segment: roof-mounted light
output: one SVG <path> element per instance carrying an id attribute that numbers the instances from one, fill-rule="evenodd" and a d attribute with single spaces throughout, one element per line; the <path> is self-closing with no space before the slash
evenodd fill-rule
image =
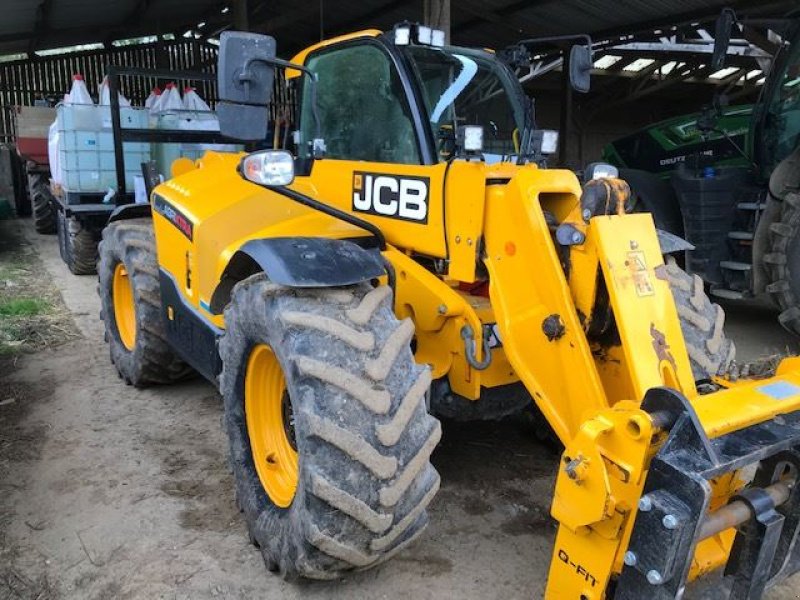
<path id="1" fill-rule="evenodd" d="M 422 45 L 431 45 L 432 39 L 432 28 L 422 25 L 417 25 L 417 42 Z"/>
<path id="2" fill-rule="evenodd" d="M 411 39 L 411 27 L 408 25 L 404 25 L 395 27 L 394 32 L 394 44 L 400 46 L 410 45 Z"/>
<path id="3" fill-rule="evenodd" d="M 459 148 L 468 154 L 480 153 L 483 149 L 483 145 L 484 131 L 482 126 L 478 125 L 461 125 L 457 127 L 457 144 Z"/>
<path id="4" fill-rule="evenodd" d="M 440 47 L 445 46 L 445 31 L 434 29 L 428 26 L 406 21 L 396 25 L 393 29 L 393 38 L 395 46 L 406 46 L 412 44 Z"/>

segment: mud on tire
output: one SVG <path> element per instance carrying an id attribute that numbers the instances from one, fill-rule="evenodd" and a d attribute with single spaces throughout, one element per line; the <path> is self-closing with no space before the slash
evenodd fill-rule
<path id="1" fill-rule="evenodd" d="M 672 257 L 667 258 L 666 271 L 680 320 L 682 330 L 694 377 L 697 381 L 728 373 L 732 366 L 735 358 L 735 347 L 733 342 L 726 337 L 724 330 L 725 314 L 720 306 L 711 302 L 705 292 L 702 279 L 697 275 L 690 275 L 680 268 Z"/>
<path id="2" fill-rule="evenodd" d="M 89 275 L 97 272 L 98 250 L 98 241 L 96 233 L 86 228 L 75 218 L 66 218 L 60 210 L 57 214 L 57 230 L 60 254 L 63 260 L 73 274 L 78 275 Z"/>
<path id="3" fill-rule="evenodd" d="M 766 289 L 780 309 L 779 321 L 783 327 L 795 334 L 800 335 L 800 192 L 788 192 L 782 202 L 780 219 L 770 225 L 770 251 L 763 258 L 770 281 Z"/>
<path id="4" fill-rule="evenodd" d="M 409 345 L 413 331 L 412 322 L 395 319 L 389 288 L 363 284 L 333 290 L 288 289 L 271 283 L 260 273 L 238 284 L 225 314 L 226 331 L 219 345 L 223 364 L 221 383 L 238 502 L 246 520 L 251 539 L 259 547 L 268 568 L 290 578 L 333 579 L 349 570 L 368 568 L 390 557 L 417 537 L 428 523 L 426 508 L 439 488 L 439 476 L 428 460 L 441 435 L 441 424 L 426 411 L 425 397 L 431 382 L 429 369 L 415 364 Z M 253 464 L 244 407 L 244 378 L 249 355 L 255 344 L 269 344 L 280 363 L 292 405 L 299 469 L 297 488 L 291 504 L 285 510 L 272 503 L 263 488 Z"/>
<path id="5" fill-rule="evenodd" d="M 175 382 L 193 373 L 192 369 L 176 356 L 168 343 L 162 316 L 158 270 L 154 234 L 151 219 L 133 219 L 111 223 L 104 229 L 99 248 L 100 259 L 98 265 L 98 291 L 101 301 L 101 317 L 105 326 L 105 339 L 110 347 L 111 359 L 121 377 L 127 383 L 138 387 Z M 113 280 L 115 269 L 118 263 L 123 264 L 129 276 L 133 291 L 135 307 L 136 335 L 135 345 L 132 351 L 128 350 L 121 340 L 115 317 L 113 293 Z"/>
<path id="6" fill-rule="evenodd" d="M 51 234 L 56 232 L 56 211 L 53 205 L 52 195 L 50 191 L 48 178 L 43 174 L 33 173 L 28 175 L 28 192 L 31 202 L 34 226 L 38 233 L 47 234 Z"/>

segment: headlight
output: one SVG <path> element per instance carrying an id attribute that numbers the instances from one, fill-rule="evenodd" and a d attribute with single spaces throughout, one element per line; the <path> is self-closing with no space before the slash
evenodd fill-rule
<path id="1" fill-rule="evenodd" d="M 290 152 L 284 151 L 267 150 L 252 153 L 242 159 L 240 170 L 243 177 L 247 180 L 265 186 L 283 186 L 291 184 L 294 178 L 294 159 Z"/>

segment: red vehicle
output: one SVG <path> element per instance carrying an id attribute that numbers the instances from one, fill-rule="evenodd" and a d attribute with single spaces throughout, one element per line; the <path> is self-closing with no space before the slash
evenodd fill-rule
<path id="1" fill-rule="evenodd" d="M 16 111 L 16 149 L 24 164 L 27 177 L 28 196 L 36 230 L 40 233 L 52 234 L 56 232 L 56 212 L 53 205 L 49 182 L 50 174 L 48 151 L 48 134 L 49 128 L 56 118 L 55 108 L 38 106 L 17 106 Z"/>

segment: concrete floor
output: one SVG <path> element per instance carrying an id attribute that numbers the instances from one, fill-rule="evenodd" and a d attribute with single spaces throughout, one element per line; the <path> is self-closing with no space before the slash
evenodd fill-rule
<path id="1" fill-rule="evenodd" d="M 735 341 L 737 349 L 737 362 L 748 362 L 780 354 L 800 353 L 800 340 L 782 328 L 777 321 L 777 311 L 768 299 L 761 299 L 753 301 L 734 303 L 726 303 L 722 305 L 726 313 L 726 333 Z"/>
<path id="2" fill-rule="evenodd" d="M 10 480 L 0 483 L 0 515 L 8 515 L 5 543 L 13 550 L 15 571 L 32 581 L 44 581 L 52 597 L 81 598 L 387 598 L 508 599 L 542 597 L 555 527 L 548 514 L 557 456 L 512 423 L 444 424 L 444 438 L 433 459 L 442 476 L 442 489 L 431 509 L 431 525 L 420 541 L 388 563 L 340 582 L 288 584 L 266 572 L 257 551 L 248 544 L 243 522 L 234 504 L 231 478 L 226 465 L 226 442 L 220 427 L 221 403 L 215 389 L 201 381 L 141 391 L 125 386 L 115 375 L 102 337 L 95 277 L 73 277 L 59 259 L 55 238 L 34 235 L 26 224 L 26 233 L 59 286 L 85 339 L 23 359 L 9 379 L 19 392 L 14 425 L 16 449 Z M 773 311 L 728 307 L 729 329 L 745 361 L 798 345 L 776 325 Z M 795 578 L 769 594 L 770 600 L 800 599 L 800 582 Z"/>

